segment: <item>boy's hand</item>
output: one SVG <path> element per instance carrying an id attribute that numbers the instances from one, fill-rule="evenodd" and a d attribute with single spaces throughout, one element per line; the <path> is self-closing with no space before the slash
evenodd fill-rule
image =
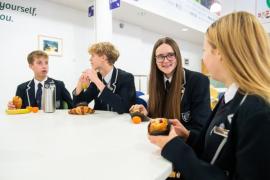
<path id="1" fill-rule="evenodd" d="M 89 82 L 89 80 L 87 76 L 83 73 L 80 77 L 76 87 L 76 95 L 79 95 L 83 89 L 83 83 L 88 82 Z"/>
<path id="2" fill-rule="evenodd" d="M 99 78 L 96 71 L 93 69 L 88 69 L 86 70 L 85 70 L 83 74 L 89 78 L 91 82 L 93 82 L 97 87 L 100 91 L 101 93 L 105 87 L 105 86 L 101 80 Z"/>
<path id="3" fill-rule="evenodd" d="M 8 109 L 16 109 L 15 106 L 12 101 L 9 101 L 7 107 L 8 105 Z"/>

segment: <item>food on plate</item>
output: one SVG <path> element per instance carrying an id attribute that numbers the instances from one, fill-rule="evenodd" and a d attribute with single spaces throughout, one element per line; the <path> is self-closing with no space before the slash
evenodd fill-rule
<path id="1" fill-rule="evenodd" d="M 87 106 L 76 106 L 78 107 L 69 110 L 68 113 L 71 114 L 78 115 L 82 115 L 91 114 L 95 112 L 95 110 L 91 108 L 90 108 Z"/>

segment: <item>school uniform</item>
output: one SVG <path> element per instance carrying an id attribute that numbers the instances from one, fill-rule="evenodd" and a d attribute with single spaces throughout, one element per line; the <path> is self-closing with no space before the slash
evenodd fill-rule
<path id="1" fill-rule="evenodd" d="M 185 144 L 182 138 L 177 137 L 168 142 L 162 150 L 162 156 L 171 161 L 176 169 L 180 171 L 185 180 L 196 180 L 200 179 L 204 180 L 247 180 L 270 179 L 270 130 L 270 105 L 266 101 L 259 97 L 254 95 L 244 95 L 239 92 L 237 86 L 232 85 L 225 94 L 223 99 L 219 101 L 201 135 L 199 140 L 196 145 L 195 152 L 188 144 L 194 140 L 190 136 Z"/>
<path id="2" fill-rule="evenodd" d="M 190 132 L 190 136 L 192 136 L 193 140 L 190 144 L 195 148 L 196 143 L 200 136 L 201 131 L 205 125 L 211 113 L 210 102 L 210 89 L 209 81 L 208 77 L 200 73 L 184 69 L 183 76 L 183 84 L 181 92 L 182 92 L 181 103 L 181 117 L 180 121 Z M 180 172 L 174 170 L 170 179 L 179 178 Z M 166 82 L 171 81 L 171 79 L 164 78 L 165 86 L 166 90 Z"/>
<path id="3" fill-rule="evenodd" d="M 135 104 L 135 100 L 136 96 L 135 89 L 134 76 L 131 74 L 120 69 L 114 67 L 107 77 L 103 80 L 100 74 L 98 74 L 99 77 L 103 82 L 106 85 L 102 92 L 100 92 L 96 85 L 92 81 L 88 88 L 77 95 L 75 89 L 73 92 L 73 99 L 74 105 L 79 104 L 77 103 L 83 102 L 90 103 L 94 99 L 95 103 L 94 109 L 99 110 L 113 111 L 120 114 L 124 113 L 128 113 L 131 106 Z"/>
<path id="4" fill-rule="evenodd" d="M 200 73 L 184 69 L 183 78 L 182 96 L 181 103 L 181 122 L 189 131 L 194 140 L 192 146 L 196 145 L 196 140 L 198 139 L 201 131 L 205 125 L 211 113 L 210 102 L 210 86 L 208 77 Z"/>
<path id="5" fill-rule="evenodd" d="M 36 81 L 38 80 L 33 79 L 24 83 L 20 84 L 17 88 L 16 92 L 16 96 L 18 96 L 22 98 L 22 108 L 26 108 L 27 106 L 38 107 L 40 106 L 40 101 L 38 104 L 38 100 L 37 95 L 39 94 L 38 85 L 40 83 L 41 89 L 44 87 L 44 84 L 51 84 L 49 83 L 55 84 L 56 88 L 56 109 L 63 109 L 64 105 L 64 101 L 68 104 L 68 108 L 72 108 L 72 100 L 70 94 L 66 88 L 65 89 L 65 84 L 61 81 L 53 79 L 48 77 L 43 81 L 41 82 Z M 42 93 L 42 92 L 43 91 L 39 92 Z"/>

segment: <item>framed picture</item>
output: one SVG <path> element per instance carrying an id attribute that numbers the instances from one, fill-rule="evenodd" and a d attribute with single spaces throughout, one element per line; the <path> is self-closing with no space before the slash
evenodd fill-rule
<path id="1" fill-rule="evenodd" d="M 48 36 L 40 35 L 38 37 L 38 48 L 41 50 L 45 51 L 48 55 L 53 56 L 62 56 L 62 49 L 63 43 L 61 38 L 52 37 Z"/>

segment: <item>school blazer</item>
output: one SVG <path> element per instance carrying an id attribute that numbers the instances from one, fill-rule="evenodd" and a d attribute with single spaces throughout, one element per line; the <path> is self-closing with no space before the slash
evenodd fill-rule
<path id="1" fill-rule="evenodd" d="M 18 86 L 16 92 L 16 96 L 17 96 L 21 97 L 23 102 L 22 104 L 22 108 L 26 108 L 28 106 L 37 106 L 36 100 L 35 97 L 35 88 L 34 79 L 31 80 L 26 82 L 19 85 Z M 56 109 L 63 109 L 63 101 L 64 101 L 68 104 L 68 108 L 72 108 L 72 101 L 71 96 L 67 89 L 65 88 L 65 84 L 61 81 L 50 78 L 48 78 L 46 82 L 45 80 L 45 83 L 54 83 L 56 87 Z"/>
<path id="2" fill-rule="evenodd" d="M 210 88 L 209 81 L 208 77 L 200 73 L 184 69 L 183 78 L 182 96 L 181 105 L 181 122 L 190 132 L 194 138 L 194 139 L 198 139 L 201 131 L 207 122 L 211 113 L 210 102 Z M 194 140 L 193 143 L 196 144 L 196 141 Z"/>
<path id="3" fill-rule="evenodd" d="M 111 80 L 109 84 L 105 86 L 105 87 L 101 93 L 97 87 L 94 83 L 90 83 L 89 87 L 84 91 L 83 91 L 78 95 L 77 96 L 74 89 L 73 94 L 73 99 L 74 105 L 75 105 L 82 102 L 90 103 L 94 99 L 95 103 L 94 109 L 99 110 L 113 111 L 118 113 L 120 114 L 124 113 L 128 113 L 131 106 L 135 104 L 135 100 L 136 96 L 135 89 L 134 76 L 131 74 L 127 72 L 120 69 L 118 69 L 114 67 Z M 101 76 L 99 73 L 99 77 L 101 80 Z"/>
<path id="4" fill-rule="evenodd" d="M 181 172 L 185 180 L 194 180 L 198 179 L 205 180 L 247 180 L 270 179 L 270 117 L 270 105 L 261 98 L 257 96 L 253 95 L 244 96 L 238 92 L 233 99 L 232 105 L 227 116 L 221 124 L 226 124 L 225 129 L 229 130 L 227 136 L 220 136 L 218 141 L 216 141 L 218 134 L 214 133 L 213 136 L 213 129 L 209 128 L 215 114 L 220 103 L 218 104 L 210 118 L 206 127 L 202 132 L 196 148 L 197 152 L 195 153 L 190 146 L 183 141 L 180 137 L 176 137 L 166 144 L 162 151 L 162 156 L 171 161 L 176 169 Z M 192 137 L 189 137 L 188 143 L 192 141 Z M 209 152 L 213 152 L 210 159 L 209 156 Z M 205 144 L 212 145 L 206 148 Z M 204 155 L 208 153 L 208 157 Z M 243 105 L 239 106 L 240 102 Z M 214 149 L 213 147 L 218 147 Z"/>

